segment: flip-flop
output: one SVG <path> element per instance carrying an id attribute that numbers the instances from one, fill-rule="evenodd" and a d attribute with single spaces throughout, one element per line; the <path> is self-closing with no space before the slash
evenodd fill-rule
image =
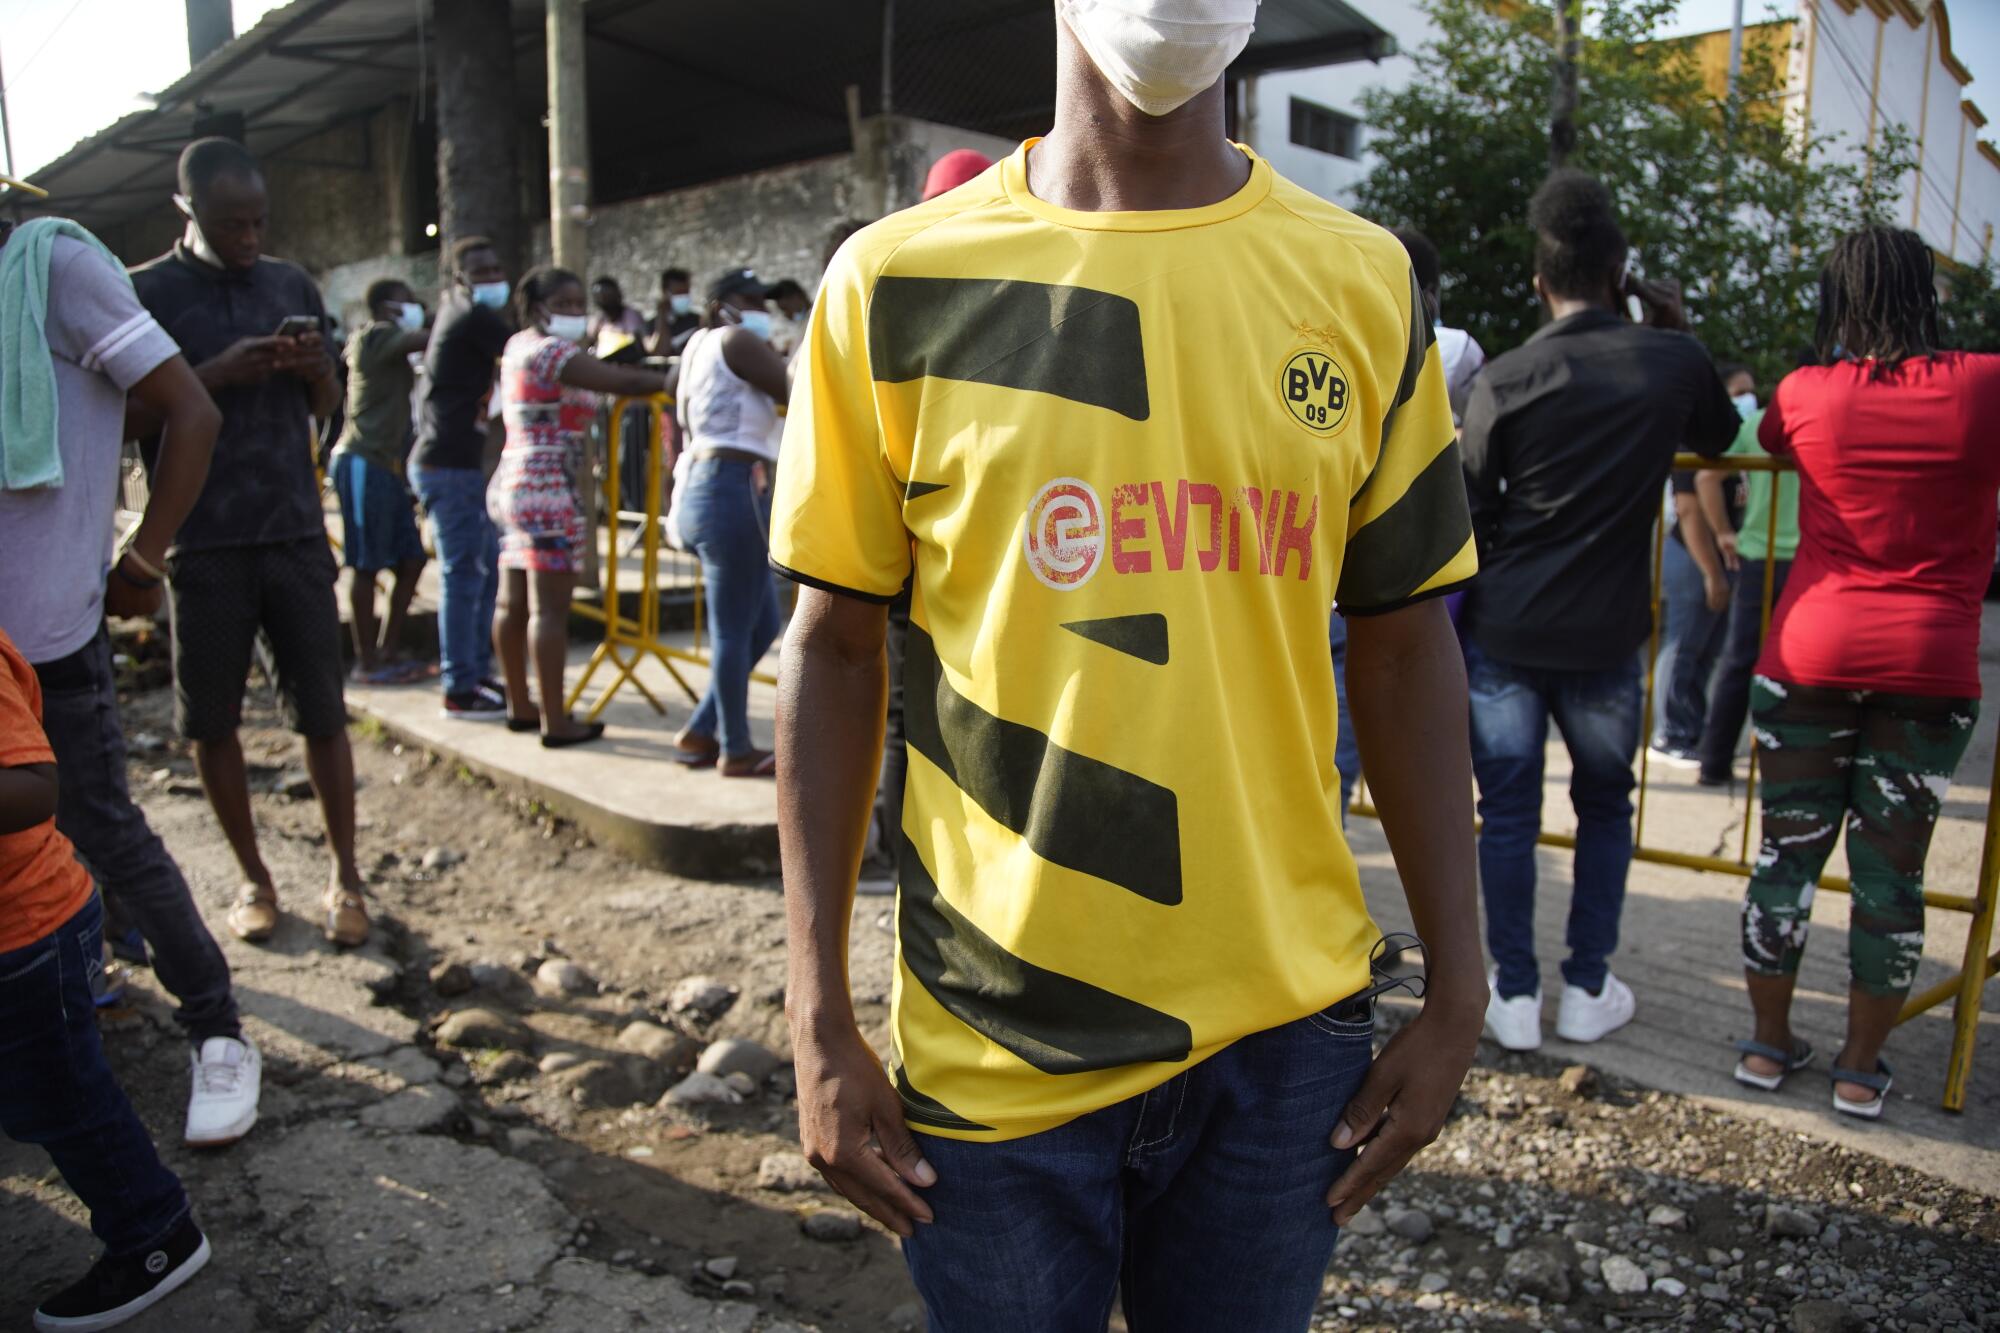
<path id="1" fill-rule="evenodd" d="M 541 727 L 541 720 L 539 714 L 531 718 L 521 719 L 509 716 L 505 720 L 506 727 L 509 732 L 517 733 L 538 732 Z"/>
<path id="2" fill-rule="evenodd" d="M 707 747 L 693 747 L 676 743 L 669 756 L 671 761 L 691 769 L 704 769 L 714 767 L 719 761 L 721 751 L 719 743 L 712 740 Z"/>
<path id="3" fill-rule="evenodd" d="M 583 733 L 567 736 L 542 735 L 540 742 L 543 748 L 552 749 L 564 748 L 584 744 L 598 740 L 605 734 L 606 724 L 599 722 L 588 723 Z"/>
<path id="4" fill-rule="evenodd" d="M 725 778 L 770 778 L 776 775 L 776 757 L 774 752 L 754 752 L 760 756 L 751 768 L 734 773 L 726 768 L 719 768 L 720 775 Z"/>
<path id="5" fill-rule="evenodd" d="M 1756 1056 L 1777 1063 L 1781 1067 L 1777 1074 L 1763 1074 L 1750 1069 L 1745 1061 L 1739 1059 L 1734 1072 L 1734 1079 L 1743 1085 L 1766 1091 L 1778 1091 L 1790 1073 L 1810 1066 L 1815 1054 L 1809 1043 L 1796 1038 L 1790 1053 L 1780 1048 L 1753 1040 L 1740 1040 L 1735 1047 L 1743 1056 Z"/>
<path id="6" fill-rule="evenodd" d="M 1893 1076 L 1889 1066 L 1878 1058 L 1874 1074 L 1834 1066 L 1829 1072 L 1831 1081 L 1835 1084 L 1832 1098 L 1834 1110 L 1838 1113 L 1864 1119 L 1875 1120 L 1881 1118 L 1886 1101 L 1886 1095 L 1893 1085 Z M 1838 1090 L 1839 1083 L 1850 1083 L 1871 1089 L 1877 1094 L 1869 1101 L 1852 1101 L 1842 1096 Z"/>

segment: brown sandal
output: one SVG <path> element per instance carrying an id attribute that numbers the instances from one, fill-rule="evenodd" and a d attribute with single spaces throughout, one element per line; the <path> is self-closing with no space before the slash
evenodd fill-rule
<path id="1" fill-rule="evenodd" d="M 723 759 L 718 773 L 724 778 L 770 778 L 776 775 L 776 757 L 774 752 L 753 750 L 741 756 L 733 756 Z M 732 769 L 731 765 L 743 765 Z"/>
<path id="2" fill-rule="evenodd" d="M 275 932 L 280 920 L 275 888 L 246 883 L 240 887 L 237 901 L 228 914 L 226 921 L 232 933 L 245 942 L 260 943 L 268 941 Z"/>
<path id="3" fill-rule="evenodd" d="M 370 922 L 363 897 L 357 893 L 341 890 L 330 890 L 324 899 L 325 915 L 323 930 L 325 938 L 334 945 L 345 948 L 357 947 L 367 940 L 370 929 Z"/>

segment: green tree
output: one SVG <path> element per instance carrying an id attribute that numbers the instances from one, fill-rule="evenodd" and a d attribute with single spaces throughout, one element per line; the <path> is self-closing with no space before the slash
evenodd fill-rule
<path id="1" fill-rule="evenodd" d="M 1578 56 L 1577 142 L 1568 164 L 1596 174 L 1613 193 L 1640 275 L 1681 281 L 1696 333 L 1718 358 L 1744 360 L 1768 383 L 1791 367 L 1793 349 L 1810 340 L 1815 318 L 1819 264 L 1834 238 L 1870 216 L 1884 215 L 1909 160 L 1907 137 L 1887 133 L 1863 155 L 1827 154 L 1828 140 L 1804 136 L 1779 108 L 1786 51 L 1769 29 L 1752 29 L 1735 98 L 1718 98 L 1707 87 L 1687 43 L 1653 40 L 1675 0 L 1589 0 Z M 1526 224 L 1527 202 L 1547 172 L 1553 12 L 1546 3 L 1489 4 L 1488 0 L 1426 0 L 1437 36 L 1414 54 L 1416 74 L 1401 91 L 1376 90 L 1364 99 L 1376 162 L 1357 194 L 1359 211 L 1388 225 L 1411 225 L 1428 234 L 1444 256 L 1446 319 L 1471 331 L 1491 354 L 1520 344 L 1541 322 L 1531 285 L 1533 237 Z"/>
<path id="2" fill-rule="evenodd" d="M 1986 352 L 2000 352 L 2000 283 L 1991 260 L 1983 260 L 1976 265 L 1961 265 L 1949 270 L 1946 279 L 1949 290 L 1940 306 L 1940 342 L 1947 348 Z"/>

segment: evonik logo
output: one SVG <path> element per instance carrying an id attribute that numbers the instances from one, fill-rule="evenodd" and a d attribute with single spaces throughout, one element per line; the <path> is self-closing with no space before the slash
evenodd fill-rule
<path id="1" fill-rule="evenodd" d="M 1203 573 L 1251 571 L 1280 578 L 1293 569 L 1300 580 L 1309 579 L 1319 499 L 1279 488 L 1239 486 L 1227 493 L 1217 484 L 1187 480 L 1127 482 L 1113 487 L 1108 518 L 1096 490 L 1087 481 L 1067 476 L 1045 484 L 1030 502 L 1023 523 L 1022 552 L 1030 570 L 1042 584 L 1056 591 L 1072 591 L 1091 581 L 1108 555 L 1114 575 L 1174 573 L 1191 568 Z"/>

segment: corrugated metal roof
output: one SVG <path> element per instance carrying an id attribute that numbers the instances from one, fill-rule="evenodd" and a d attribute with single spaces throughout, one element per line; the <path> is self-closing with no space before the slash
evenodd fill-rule
<path id="1" fill-rule="evenodd" d="M 590 0 L 586 3 L 594 180 L 600 201 L 643 194 L 842 150 L 849 142 L 846 88 L 861 88 L 865 113 L 881 109 L 883 0 Z M 103 227 L 155 207 L 172 186 L 176 156 L 207 115 L 239 113 L 250 149 L 266 159 L 400 96 L 425 106 L 432 60 L 427 0 L 294 0 L 219 50 L 158 96 L 158 106 L 128 115 L 32 175 L 52 195 L 43 207 Z M 1030 134 L 1046 125 L 1053 98 L 1053 0 L 899 0 L 890 50 L 892 100 L 897 112 L 1004 135 Z M 1263 0 L 1257 32 L 1236 73 L 1380 57 L 1394 53 L 1394 40 L 1343 0 Z M 544 108 L 541 0 L 511 0 L 522 122 L 532 124 Z"/>

